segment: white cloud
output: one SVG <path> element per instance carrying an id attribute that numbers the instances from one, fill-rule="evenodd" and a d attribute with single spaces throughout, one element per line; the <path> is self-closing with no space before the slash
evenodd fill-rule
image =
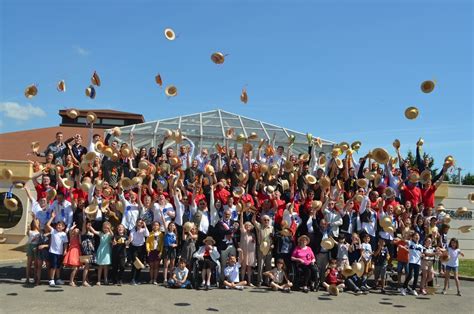
<path id="1" fill-rule="evenodd" d="M 20 121 L 26 121 L 32 118 L 37 117 L 42 117 L 46 116 L 46 112 L 42 109 L 40 107 L 36 107 L 30 104 L 22 106 L 18 103 L 14 102 L 0 102 L 0 112 L 3 112 L 6 117 L 9 118 Z"/>
<path id="2" fill-rule="evenodd" d="M 79 46 L 75 46 L 73 47 L 76 53 L 82 56 L 88 56 L 90 53 L 90 51 L 86 50 L 86 49 Z"/>

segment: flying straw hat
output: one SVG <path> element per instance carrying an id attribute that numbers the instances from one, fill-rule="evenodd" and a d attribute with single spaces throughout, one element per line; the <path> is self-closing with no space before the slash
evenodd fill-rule
<path id="1" fill-rule="evenodd" d="M 94 183 L 94 184 L 97 188 L 102 189 L 104 181 L 99 178 L 95 178 Z"/>
<path id="2" fill-rule="evenodd" d="M 183 135 L 180 129 L 176 129 L 178 130 L 174 130 L 173 133 L 172 137 L 176 143 L 181 143 L 183 139 Z"/>
<path id="3" fill-rule="evenodd" d="M 420 177 L 418 173 L 416 172 L 411 172 L 409 176 L 409 180 L 411 183 L 415 183 L 419 182 Z"/>
<path id="4" fill-rule="evenodd" d="M 99 77 L 99 76 L 95 70 L 91 78 L 91 83 L 96 86 L 101 86 L 101 81 Z"/>
<path id="5" fill-rule="evenodd" d="M 326 156 L 325 155 L 321 155 L 318 159 L 318 164 L 322 166 L 324 166 L 326 164 L 327 160 Z"/>
<path id="6" fill-rule="evenodd" d="M 70 119 L 74 119 L 78 117 L 79 113 L 79 111 L 75 109 L 71 109 L 73 108 L 67 110 L 66 114 Z"/>
<path id="7" fill-rule="evenodd" d="M 102 152 L 106 146 L 105 145 L 102 141 L 99 141 L 95 143 L 95 150 L 98 152 Z"/>
<path id="8" fill-rule="evenodd" d="M 401 144 L 399 139 L 395 139 L 393 142 L 393 147 L 397 149 L 399 149 Z"/>
<path id="9" fill-rule="evenodd" d="M 358 151 L 360 148 L 362 144 L 360 141 L 356 141 L 351 144 L 351 148 L 356 151 Z"/>
<path id="10" fill-rule="evenodd" d="M 306 133 L 306 137 L 307 139 L 308 145 L 312 145 L 311 144 L 313 141 L 313 135 L 310 133 Z"/>
<path id="11" fill-rule="evenodd" d="M 25 182 L 17 181 L 18 182 L 13 182 L 13 184 L 14 188 L 18 189 L 22 189 L 25 185 Z"/>
<path id="12" fill-rule="evenodd" d="M 252 144 L 248 143 L 244 143 L 243 146 L 243 150 L 246 154 L 247 153 L 253 150 L 253 148 Z"/>
<path id="13" fill-rule="evenodd" d="M 365 269 L 363 262 L 355 262 L 352 264 L 352 268 L 354 272 L 358 277 L 362 277 L 362 276 L 364 272 L 364 267 Z"/>
<path id="14" fill-rule="evenodd" d="M 374 179 L 374 186 L 376 187 L 380 186 L 380 185 L 382 182 L 382 176 L 380 174 L 376 174 L 375 178 Z"/>
<path id="15" fill-rule="evenodd" d="M 109 158 L 113 158 L 112 157 L 114 153 L 112 147 L 108 146 L 106 146 L 102 151 L 103 154 Z"/>
<path id="16" fill-rule="evenodd" d="M 244 193 L 245 192 L 243 188 L 241 187 L 236 187 L 234 188 L 232 193 L 234 197 L 240 198 Z"/>
<path id="17" fill-rule="evenodd" d="M 40 147 L 40 143 L 39 141 L 35 141 L 31 143 L 31 147 L 32 151 L 36 153 L 37 152 L 38 152 Z"/>
<path id="18" fill-rule="evenodd" d="M 418 108 L 414 107 L 408 107 L 405 111 L 405 117 L 408 119 L 412 120 L 417 118 L 419 113 L 419 112 Z"/>
<path id="19" fill-rule="evenodd" d="M 130 178 L 126 177 L 125 177 L 121 179 L 120 182 L 121 185 L 124 190 L 130 190 L 128 189 L 132 188 L 133 184 L 132 180 Z"/>
<path id="20" fill-rule="evenodd" d="M 367 179 L 361 178 L 362 179 L 358 179 L 356 180 L 356 184 L 360 187 L 365 189 L 367 187 L 368 183 L 367 184 Z"/>
<path id="21" fill-rule="evenodd" d="M 395 228 L 391 225 L 389 226 L 388 226 L 382 229 L 386 232 L 389 233 L 393 233 L 395 232 Z"/>
<path id="22" fill-rule="evenodd" d="M 57 90 L 60 92 L 64 92 L 66 91 L 66 87 L 65 82 L 64 80 L 60 80 L 57 85 Z"/>
<path id="23" fill-rule="evenodd" d="M 47 200 L 52 200 L 56 198 L 57 194 L 57 193 L 56 189 L 52 188 L 50 188 L 47 192 Z"/>
<path id="24" fill-rule="evenodd" d="M 425 93 L 430 93 L 434 90 L 435 86 L 435 81 L 429 80 L 425 80 L 427 81 L 422 82 L 420 87 L 422 92 Z"/>
<path id="25" fill-rule="evenodd" d="M 446 157 L 445 160 L 445 164 L 451 166 L 455 164 L 455 158 L 454 160 L 453 156 L 450 155 Z"/>
<path id="26" fill-rule="evenodd" d="M 349 143 L 345 142 L 341 142 L 339 145 L 339 147 L 342 151 L 346 151 L 348 150 L 350 146 L 349 147 Z"/>
<path id="27" fill-rule="evenodd" d="M 217 242 L 212 238 L 214 237 L 208 236 L 203 240 L 203 243 L 208 244 L 206 243 L 211 243 L 211 245 L 213 245 Z"/>
<path id="28" fill-rule="evenodd" d="M 279 169 L 278 165 L 274 164 L 272 165 L 271 166 L 269 170 L 270 175 L 275 176 L 278 174 L 279 170 Z"/>
<path id="29" fill-rule="evenodd" d="M 67 189 L 71 189 L 74 185 L 74 181 L 68 178 L 60 178 L 61 181 L 63 186 Z"/>
<path id="30" fill-rule="evenodd" d="M 160 73 L 159 75 L 158 73 L 155 77 L 155 82 L 161 87 L 163 83 L 162 80 Z"/>
<path id="31" fill-rule="evenodd" d="M 317 138 L 313 139 L 314 143 L 320 148 L 322 148 L 322 141 L 320 137 L 315 137 Z"/>
<path id="32" fill-rule="evenodd" d="M 290 230 L 292 229 L 287 228 L 283 228 L 280 232 L 279 230 L 279 234 L 284 237 L 292 237 L 293 235 L 292 231 Z"/>
<path id="33" fill-rule="evenodd" d="M 272 194 L 273 192 L 274 194 L 275 188 L 273 186 L 269 185 L 264 187 L 264 192 L 268 195 Z"/>
<path id="34" fill-rule="evenodd" d="M 230 128 L 226 130 L 226 137 L 229 138 L 233 138 L 235 131 L 235 129 L 234 128 Z"/>
<path id="35" fill-rule="evenodd" d="M 166 28 L 164 31 L 165 38 L 168 40 L 172 41 L 176 39 L 176 35 L 173 29 L 170 28 Z"/>
<path id="36" fill-rule="evenodd" d="M 242 101 L 245 105 L 248 101 L 248 96 L 247 92 L 245 88 L 243 88 L 241 93 L 240 97 L 241 103 Z"/>
<path id="37" fill-rule="evenodd" d="M 180 163 L 180 159 L 178 157 L 174 156 L 175 157 L 171 157 L 169 160 L 171 166 L 175 166 L 179 164 Z"/>
<path id="38" fill-rule="evenodd" d="M 93 85 L 90 85 L 90 86 L 86 88 L 85 92 L 86 96 L 92 99 L 95 99 L 96 95 L 96 93 L 95 89 Z"/>
<path id="39" fill-rule="evenodd" d="M 354 272 L 351 266 L 350 265 L 346 265 L 343 269 L 342 271 L 342 275 L 347 278 L 348 277 L 352 276 L 354 273 Z"/>
<path id="40" fill-rule="evenodd" d="M 216 52 L 211 55 L 211 60 L 216 64 L 223 64 L 225 60 L 225 55 L 223 53 L 219 52 Z"/>
<path id="41" fill-rule="evenodd" d="M 448 224 L 450 223 L 452 219 L 450 215 L 448 214 L 446 214 L 443 219 L 443 223 Z"/>
<path id="42" fill-rule="evenodd" d="M 471 204 L 474 203 L 474 192 L 472 192 L 468 194 L 467 198 L 468 200 Z"/>
<path id="43" fill-rule="evenodd" d="M 319 181 L 319 185 L 324 189 L 328 188 L 328 186 L 329 188 L 331 183 L 329 178 L 327 177 L 322 177 Z"/>
<path id="44" fill-rule="evenodd" d="M 392 168 L 395 168 L 399 161 L 398 157 L 392 157 L 390 160 L 390 162 L 392 166 Z"/>
<path id="45" fill-rule="evenodd" d="M 375 148 L 372 152 L 372 158 L 376 161 L 381 164 L 385 164 L 389 162 L 390 158 L 390 156 L 386 150 L 382 148 Z"/>
<path id="46" fill-rule="evenodd" d="M 115 201 L 115 206 L 116 210 L 122 213 L 124 212 L 124 207 L 123 202 L 119 201 L 117 201 L 116 203 Z"/>
<path id="47" fill-rule="evenodd" d="M 31 85 L 27 86 L 24 92 L 25 97 L 29 99 L 30 99 L 37 95 L 38 91 L 38 89 L 36 85 Z"/>
<path id="48" fill-rule="evenodd" d="M 123 157 L 129 157 L 131 154 L 131 149 L 127 147 L 123 147 L 120 152 Z"/>
<path id="49" fill-rule="evenodd" d="M 121 133 L 121 129 L 119 127 L 114 127 L 111 131 L 113 136 L 114 135 L 116 137 L 120 137 L 122 132 Z"/>
<path id="50" fill-rule="evenodd" d="M 466 233 L 470 232 L 473 226 L 471 225 L 465 225 L 458 228 L 458 230 L 462 233 Z"/>
<path id="51" fill-rule="evenodd" d="M 5 198 L 3 204 L 4 202 L 4 205 L 9 211 L 13 212 L 17 210 L 18 210 L 18 202 L 15 198 L 11 197 L 13 198 Z"/>
<path id="52" fill-rule="evenodd" d="M 258 138 L 258 136 L 256 132 L 251 132 L 249 136 L 248 137 L 249 140 L 253 140 Z"/>
<path id="53" fill-rule="evenodd" d="M 380 226 L 383 228 L 385 228 L 391 226 L 392 226 L 392 220 L 387 216 L 382 217 L 384 218 L 379 219 Z"/>
<path id="54" fill-rule="evenodd" d="M 336 147 L 332 149 L 331 156 L 334 157 L 334 158 L 339 156 L 342 155 L 342 149 L 340 147 Z"/>
<path id="55" fill-rule="evenodd" d="M 429 169 L 425 169 L 420 175 L 420 179 L 421 183 L 425 184 L 429 181 L 431 181 L 432 177 L 431 171 Z"/>
<path id="56" fill-rule="evenodd" d="M 149 165 L 149 162 L 146 160 L 141 160 L 138 165 L 138 168 L 142 170 L 144 170 L 148 169 Z"/>
<path id="57" fill-rule="evenodd" d="M 287 172 L 292 172 L 294 169 L 294 165 L 292 161 L 288 160 L 284 162 L 283 167 L 284 171 Z"/>
<path id="58" fill-rule="evenodd" d="M 308 162 L 310 158 L 310 155 L 308 153 L 304 153 L 299 156 L 299 160 L 304 162 Z"/>
<path id="59" fill-rule="evenodd" d="M 363 195 L 359 194 L 358 193 L 355 197 L 355 201 L 360 204 L 361 204 L 364 198 Z"/>
<path id="60" fill-rule="evenodd" d="M 86 121 L 90 124 L 95 123 L 97 119 L 97 115 L 93 112 L 91 111 L 87 113 L 86 117 Z"/>
<path id="61" fill-rule="evenodd" d="M 245 135 L 242 133 L 241 133 L 237 136 L 236 140 L 239 142 L 244 142 L 246 139 Z"/>
<path id="62" fill-rule="evenodd" d="M 168 85 L 165 89 L 165 93 L 167 97 L 173 97 L 177 96 L 178 93 L 177 88 L 176 86 L 172 85 Z"/>
<path id="63" fill-rule="evenodd" d="M 328 292 L 330 295 L 337 296 L 339 295 L 339 290 L 336 285 L 330 285 L 328 288 Z"/>
<path id="64" fill-rule="evenodd" d="M 456 211 L 456 215 L 462 215 L 468 212 L 468 211 L 467 207 L 462 206 L 464 207 L 459 207 Z"/>
<path id="65" fill-rule="evenodd" d="M 309 174 L 305 176 L 305 181 L 310 185 L 316 184 L 317 180 L 315 176 Z"/>
<path id="66" fill-rule="evenodd" d="M 386 187 L 384 191 L 384 194 L 386 198 L 392 198 L 396 196 L 395 191 L 394 189 L 390 187 Z"/>
<path id="67" fill-rule="evenodd" d="M 374 180 L 376 176 L 376 173 L 374 172 L 367 172 L 364 176 L 370 181 Z"/>
<path id="68" fill-rule="evenodd" d="M 13 176 L 13 171 L 10 169 L 5 168 L 5 169 L 2 170 L 2 177 L 7 180 L 10 180 Z"/>
<path id="69" fill-rule="evenodd" d="M 294 134 L 290 134 L 288 137 L 288 142 L 290 146 L 293 145 L 296 139 L 296 136 Z"/>
<path id="70" fill-rule="evenodd" d="M 343 167 L 343 163 L 342 160 L 336 157 L 335 160 L 336 166 L 340 169 L 344 168 Z"/>
<path id="71" fill-rule="evenodd" d="M 331 237 L 324 239 L 321 242 L 321 247 L 322 247 L 327 250 L 331 250 L 334 246 L 336 243 L 336 241 Z"/>

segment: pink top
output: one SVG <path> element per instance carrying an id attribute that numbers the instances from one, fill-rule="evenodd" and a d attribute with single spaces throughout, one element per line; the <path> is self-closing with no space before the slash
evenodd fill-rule
<path id="1" fill-rule="evenodd" d="M 303 260 L 305 265 L 309 265 L 315 258 L 314 254 L 312 250 L 309 246 L 304 247 L 306 248 L 300 248 L 299 246 L 295 248 L 292 254 L 292 257 L 298 258 Z"/>

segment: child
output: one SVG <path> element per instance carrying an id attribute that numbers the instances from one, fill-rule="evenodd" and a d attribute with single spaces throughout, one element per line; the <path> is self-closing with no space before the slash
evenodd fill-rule
<path id="1" fill-rule="evenodd" d="M 75 222 L 74 222 L 69 232 L 70 243 L 66 254 L 64 258 L 63 264 L 68 267 L 73 267 L 70 276 L 70 281 L 69 285 L 73 287 L 78 287 L 75 283 L 75 277 L 78 269 L 81 265 L 80 260 L 81 245 L 80 240 L 80 231 L 76 226 Z"/>
<path id="2" fill-rule="evenodd" d="M 428 283 L 433 280 L 433 266 L 435 258 L 436 253 L 432 245 L 432 240 L 431 235 L 428 235 L 425 240 L 424 245 L 422 256 L 421 266 L 422 272 L 422 277 L 420 285 L 420 291 L 423 295 L 427 294 L 426 288 Z"/>
<path id="3" fill-rule="evenodd" d="M 445 275 L 444 289 L 443 289 L 442 293 L 445 294 L 448 286 L 450 277 L 450 273 L 453 272 L 456 285 L 457 289 L 457 295 L 461 297 L 460 286 L 460 282 L 458 276 L 459 256 L 465 257 L 463 253 L 459 248 L 459 243 L 456 238 L 452 238 L 449 243 L 447 250 L 448 256 L 449 254 L 449 259 L 445 266 L 446 266 Z"/>
<path id="4" fill-rule="evenodd" d="M 111 274 L 112 282 L 120 287 L 122 284 L 122 277 L 125 269 L 126 257 L 126 245 L 127 239 L 124 225 L 120 224 L 117 227 L 117 233 L 114 237 L 112 243 L 112 267 Z"/>
<path id="5" fill-rule="evenodd" d="M 372 261 L 371 261 L 373 253 L 371 243 L 370 245 L 371 238 L 369 234 L 365 233 L 362 238 L 363 242 L 360 246 L 360 250 L 361 258 L 364 263 L 364 273 L 361 279 L 362 281 L 362 287 L 367 290 L 371 289 L 369 288 L 367 284 L 367 277 L 370 271 Z"/>
<path id="6" fill-rule="evenodd" d="M 88 281 L 88 275 L 89 269 L 91 264 L 95 263 L 96 256 L 95 251 L 95 245 L 94 234 L 89 230 L 92 225 L 91 221 L 87 220 L 84 213 L 83 222 L 82 232 L 81 239 L 81 251 L 83 256 L 87 256 L 91 257 L 84 263 L 83 273 L 83 277 L 82 286 L 87 287 L 91 287 Z"/>
<path id="7" fill-rule="evenodd" d="M 378 242 L 378 246 L 373 256 L 375 266 L 374 271 L 374 283 L 376 288 L 378 283 L 379 277 L 381 281 L 381 293 L 385 295 L 385 276 L 387 268 L 388 261 L 390 257 L 384 238 L 379 238 Z"/>
<path id="8" fill-rule="evenodd" d="M 111 243 L 113 235 L 110 222 L 107 221 L 103 223 L 102 232 L 96 231 L 91 225 L 89 230 L 95 235 L 100 237 L 99 248 L 98 246 L 96 257 L 96 263 L 99 267 L 98 268 L 98 275 L 97 286 L 101 286 L 101 281 L 102 273 L 104 273 L 104 281 L 105 285 L 108 285 L 108 268 L 111 263 Z"/>
<path id="9" fill-rule="evenodd" d="M 337 268 L 337 260 L 333 259 L 332 258 L 325 273 L 326 279 L 324 283 L 323 281 L 323 287 L 327 289 L 329 293 L 329 286 L 334 285 L 341 291 L 345 288 L 345 284 L 338 278 L 339 276 L 339 272 Z M 369 240 L 370 242 L 370 238 L 369 236 Z"/>
<path id="10" fill-rule="evenodd" d="M 149 236 L 149 232 L 143 219 L 138 218 L 136 222 L 135 227 L 130 231 L 129 240 L 125 243 L 130 245 L 130 255 L 133 262 L 137 259 L 143 261 L 145 257 L 145 238 Z M 131 284 L 135 286 L 139 284 L 139 280 L 141 271 L 141 268 L 137 268 L 134 262 L 133 264 L 131 273 L 132 277 Z"/>
<path id="11" fill-rule="evenodd" d="M 232 289 L 243 290 L 244 288 L 243 286 L 247 284 L 245 280 L 240 282 L 239 278 L 239 274 L 241 265 L 237 261 L 237 257 L 231 254 L 228 258 L 227 265 L 224 270 L 224 274 L 225 278 L 223 282 L 226 289 Z"/>
<path id="12" fill-rule="evenodd" d="M 403 239 L 394 238 L 394 243 L 397 248 L 397 280 L 398 292 L 402 292 L 403 287 L 402 286 L 402 282 L 401 277 L 404 272 L 406 277 L 408 273 L 408 250 L 406 247 L 408 241 L 411 237 L 411 232 L 406 232 L 402 234 Z"/>
<path id="13" fill-rule="evenodd" d="M 416 290 L 421 262 L 421 257 L 423 249 L 423 245 L 419 244 L 420 236 L 419 234 L 415 232 L 412 237 L 412 240 L 408 241 L 407 247 L 409 251 L 408 256 L 409 254 L 409 271 L 404 283 L 404 287 L 401 292 L 404 297 L 410 281 L 413 276 L 413 282 L 411 292 L 416 297 L 418 294 Z"/>
<path id="14" fill-rule="evenodd" d="M 172 277 L 168 282 L 168 287 L 173 288 L 191 288 L 191 284 L 189 280 L 187 279 L 189 272 L 189 271 L 186 267 L 186 260 L 182 258 L 180 258 L 178 263 L 178 267 L 175 268 L 173 272 Z"/>
<path id="15" fill-rule="evenodd" d="M 152 225 L 152 231 L 150 235 L 146 241 L 146 248 L 148 255 L 147 261 L 149 262 L 150 270 L 150 281 L 153 285 L 157 285 L 157 276 L 158 278 L 160 260 L 163 252 L 164 236 L 160 229 L 161 227 L 159 222 L 155 221 Z"/>
<path id="16" fill-rule="evenodd" d="M 349 247 L 350 245 L 346 243 L 345 236 L 342 232 L 338 237 L 337 256 L 337 265 L 339 270 L 341 270 L 347 265 L 349 265 L 349 259 L 348 255 L 349 251 Z"/>
<path id="17" fill-rule="evenodd" d="M 68 242 L 68 238 L 66 233 L 64 232 L 65 228 L 65 222 L 59 221 L 54 229 L 51 226 L 52 221 L 56 218 L 56 214 L 54 211 L 51 213 L 51 217 L 48 221 L 46 225 L 46 230 L 51 233 L 51 241 L 49 249 L 50 274 L 49 287 L 55 287 L 57 282 L 58 285 L 65 284 L 59 277 L 59 273 L 63 258 L 64 253 Z M 55 277 L 59 279 L 55 282 Z"/>
<path id="18" fill-rule="evenodd" d="M 164 237 L 164 273 L 163 271 L 164 279 L 164 285 L 166 285 L 168 280 L 168 269 L 173 269 L 174 267 L 176 256 L 177 239 L 176 230 L 176 226 L 174 222 L 167 222 L 163 219 L 167 225 L 167 231 Z"/>
<path id="19" fill-rule="evenodd" d="M 33 219 L 30 225 L 30 229 L 28 232 L 27 254 L 26 275 L 26 284 L 30 284 L 30 274 L 34 261 L 35 263 L 36 257 L 36 252 L 39 239 L 40 235 L 39 222 L 39 220 L 33 217 Z"/>
<path id="20" fill-rule="evenodd" d="M 348 250 L 349 251 L 348 255 L 349 259 L 349 262 L 352 266 L 352 263 L 359 261 L 360 257 L 360 248 L 361 242 L 360 238 L 358 234 L 354 232 L 352 235 L 351 239 L 351 243 Z"/>
<path id="21" fill-rule="evenodd" d="M 276 267 L 271 270 L 264 273 L 263 275 L 270 277 L 270 287 L 274 292 L 279 290 L 288 293 L 291 291 L 291 287 L 294 285 L 289 281 L 285 272 L 285 265 L 284 260 L 281 258 L 276 261 Z"/>
<path id="22" fill-rule="evenodd" d="M 38 241 L 36 252 L 35 269 L 35 284 L 40 286 L 42 267 L 43 263 L 46 263 L 47 267 L 48 270 L 49 268 L 49 253 L 50 233 L 40 233 L 40 235 Z"/>

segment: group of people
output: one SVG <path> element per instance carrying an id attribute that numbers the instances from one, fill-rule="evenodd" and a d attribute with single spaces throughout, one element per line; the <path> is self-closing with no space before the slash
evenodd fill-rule
<path id="1" fill-rule="evenodd" d="M 38 156 L 45 157 L 45 163 L 34 162 L 36 198 L 24 187 L 30 199 L 33 217 L 29 231 L 27 277 L 40 285 L 43 265 L 49 268 L 49 285 L 65 284 L 60 276 L 64 267 L 71 268 L 69 284 L 76 287 L 78 271 L 82 270 L 81 286 L 91 286 L 90 267 L 97 267 L 96 285 L 124 283 L 124 269 L 131 267 L 130 284 L 137 285 L 144 281 L 157 285 L 159 281 L 168 287 L 209 289 L 216 285 L 223 288 L 241 290 L 245 287 L 262 286 L 285 292 L 296 290 L 306 292 L 323 289 L 334 295 L 346 290 L 360 295 L 376 288 L 382 292 L 394 287 L 401 294 L 431 293 L 435 272 L 445 276 L 442 294 L 447 292 L 450 274 L 454 274 L 457 294 L 461 295 L 458 277 L 459 256 L 463 256 L 456 238 L 448 239 L 449 218 L 442 204 L 434 205 L 434 195 L 447 170 L 454 164 L 448 157 L 439 174 L 431 174 L 430 160 L 421 158 L 422 141 L 417 142 L 415 166 L 401 156 L 398 143 L 394 143 L 397 159 L 370 153 L 355 161 L 356 148 L 342 142 L 326 154 L 322 153 L 321 142 L 308 136 L 308 153 L 293 154 L 291 142 L 288 147 L 276 147 L 270 142 L 245 139 L 234 147 L 229 147 L 230 138 L 210 152 L 206 147 L 196 154 L 193 142 L 178 132 L 167 132 L 158 147 L 135 148 L 132 135 L 126 142 L 120 138 L 120 131 L 108 132 L 105 138 L 91 129 L 88 147 L 83 146 L 83 140 L 79 134 L 64 141 L 61 132 L 43 153 L 33 152 Z M 143 268 L 149 268 L 149 276 L 141 273 Z"/>

